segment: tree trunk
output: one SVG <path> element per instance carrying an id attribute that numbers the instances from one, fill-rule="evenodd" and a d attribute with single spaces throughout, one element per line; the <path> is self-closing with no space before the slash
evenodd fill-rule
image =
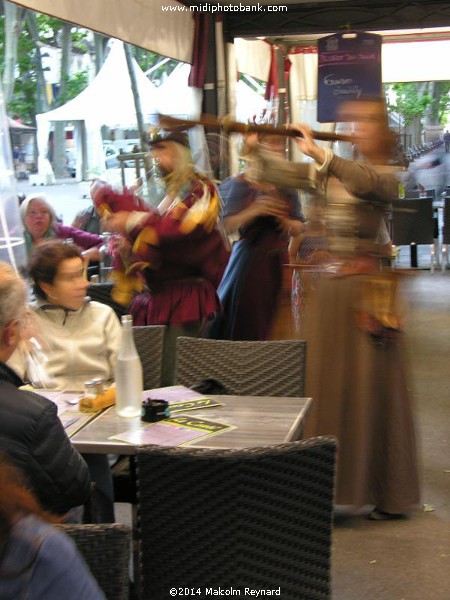
<path id="1" fill-rule="evenodd" d="M 36 50 L 36 62 L 35 66 L 36 70 L 36 83 L 37 87 L 36 102 L 36 114 L 47 112 L 49 109 L 46 88 L 46 84 L 43 70 L 38 27 L 35 13 L 31 11 L 27 11 L 26 15 L 26 19 L 30 35 L 34 43 Z"/>
<path id="2" fill-rule="evenodd" d="M 94 33 L 95 53 L 95 63 L 96 75 L 100 71 L 105 59 L 105 48 L 109 38 L 103 35 L 98 33 Z"/>
<path id="3" fill-rule="evenodd" d="M 23 21 L 25 10 L 22 8 L 5 0 L 4 3 L 4 9 L 5 19 L 4 23 L 5 35 L 4 69 L 3 76 L 3 90 L 5 105 L 9 104 L 13 98 L 15 79 L 15 70 L 17 62 L 17 50 L 18 42 L 22 29 Z"/>
<path id="4" fill-rule="evenodd" d="M 54 139 L 54 146 L 53 167 L 56 178 L 62 178 L 67 176 L 66 162 L 66 146 L 65 131 L 66 121 L 55 122 Z M 64 22 L 62 26 L 61 47 L 62 52 L 61 57 L 60 85 L 58 98 L 65 98 L 69 76 L 71 51 L 71 38 L 72 24 Z M 56 104 L 61 105 L 65 101 L 57 100 Z"/>
<path id="5" fill-rule="evenodd" d="M 136 76 L 134 69 L 131 47 L 129 44 L 124 44 L 124 49 L 129 73 L 135 108 L 141 149 L 143 152 L 145 141 L 145 129 L 139 93 Z"/>

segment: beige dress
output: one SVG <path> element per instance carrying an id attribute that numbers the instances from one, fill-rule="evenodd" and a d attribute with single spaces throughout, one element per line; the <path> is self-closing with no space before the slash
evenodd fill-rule
<path id="1" fill-rule="evenodd" d="M 335 504 L 352 505 L 356 508 L 369 504 L 389 513 L 404 513 L 420 501 L 416 443 L 404 345 L 404 333 L 386 316 L 386 323 L 394 328 L 382 328 L 386 336 L 371 333 L 361 320 L 361 316 L 377 310 L 378 296 L 371 291 L 376 274 L 349 274 L 322 278 L 314 297 L 308 305 L 306 318 L 307 360 L 306 394 L 313 397 L 313 410 L 304 433 L 310 436 L 332 434 L 338 438 L 338 461 Z M 382 213 L 383 200 L 390 201 L 395 198 L 398 187 L 396 176 L 378 173 L 368 165 L 333 158 L 329 166 L 329 172 L 338 178 L 355 197 L 366 199 L 368 211 L 363 210 L 365 230 L 362 243 L 356 242 L 356 260 L 365 253 L 370 254 L 368 233 L 371 226 L 366 215 Z"/>

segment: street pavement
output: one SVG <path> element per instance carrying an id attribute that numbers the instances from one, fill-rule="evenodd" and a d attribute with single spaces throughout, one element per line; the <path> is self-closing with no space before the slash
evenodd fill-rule
<path id="1" fill-rule="evenodd" d="M 54 209 L 58 217 L 61 217 L 64 225 L 71 225 L 74 217 L 78 212 L 84 208 L 88 207 L 91 203 L 89 192 L 90 182 L 77 182 L 73 179 L 58 180 L 54 185 L 33 186 L 26 180 L 18 180 L 16 186 L 18 194 L 43 194 Z"/>

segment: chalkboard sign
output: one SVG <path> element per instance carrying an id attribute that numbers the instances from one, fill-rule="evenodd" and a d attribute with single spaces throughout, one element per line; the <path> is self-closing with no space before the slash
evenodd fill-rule
<path id="1" fill-rule="evenodd" d="M 363 32 L 341 33 L 321 38 L 318 42 L 318 114 L 317 121 L 322 122 L 336 122 L 339 105 L 346 101 L 359 99 L 365 96 L 381 96 L 382 92 L 381 63 L 381 36 Z"/>

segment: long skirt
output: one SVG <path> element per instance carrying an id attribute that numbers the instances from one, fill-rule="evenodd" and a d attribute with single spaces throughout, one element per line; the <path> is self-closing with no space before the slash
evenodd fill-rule
<path id="1" fill-rule="evenodd" d="M 383 345 L 360 327 L 355 317 L 359 295 L 360 276 L 322 278 L 314 296 L 308 304 L 305 319 L 305 335 L 307 342 L 307 395 L 313 397 L 313 409 L 304 434 L 311 436 L 330 434 L 338 438 L 338 457 L 336 491 L 336 504 L 352 505 L 356 508 L 371 504 L 386 512 L 403 513 L 419 502 L 420 498 L 415 434 L 407 372 L 403 333 L 395 332 L 390 340 Z"/>

